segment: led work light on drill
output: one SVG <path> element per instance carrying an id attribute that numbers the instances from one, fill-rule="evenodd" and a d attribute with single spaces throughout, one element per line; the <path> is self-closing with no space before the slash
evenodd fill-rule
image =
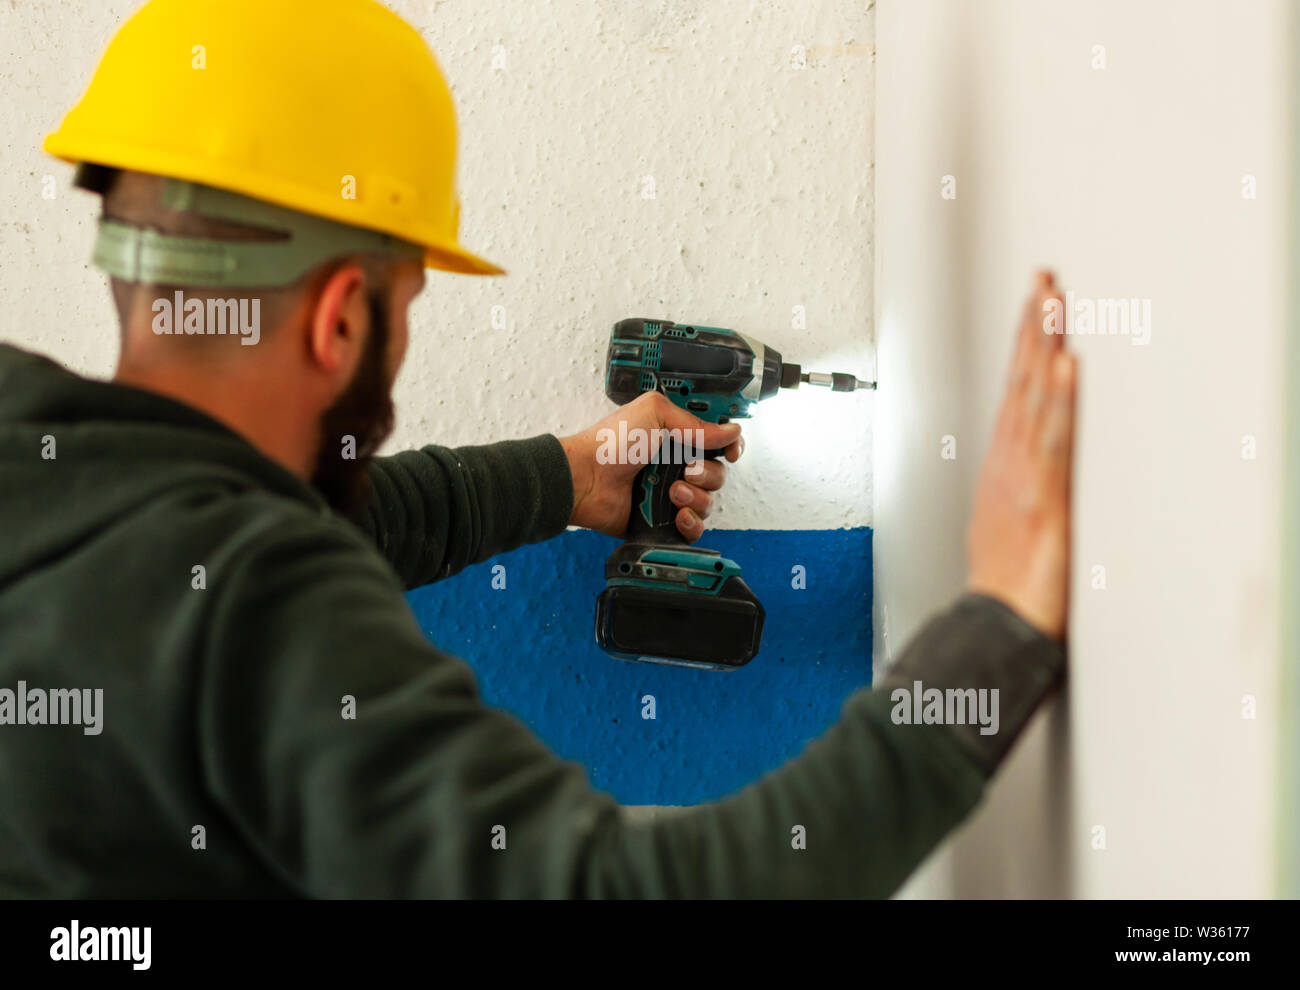
<path id="1" fill-rule="evenodd" d="M 615 658 L 731 671 L 748 663 L 759 651 L 765 614 L 761 603 L 742 578 L 740 565 L 712 550 L 691 546 L 675 527 L 676 508 L 668 497 L 672 485 L 686 476 L 686 457 L 717 459 L 723 451 L 685 451 L 674 437 L 666 437 L 634 481 L 632 505 L 625 542 L 608 558 L 605 569 L 606 587 L 597 600 L 595 631 L 598 644 Z M 798 365 L 783 362 L 779 352 L 731 329 L 638 318 L 621 320 L 613 328 L 607 355 L 606 394 L 620 406 L 648 391 L 658 391 L 702 420 L 719 424 L 750 416 L 753 405 L 785 388 L 796 388 L 803 382 L 845 393 L 876 386 L 846 374 L 805 373 Z"/>

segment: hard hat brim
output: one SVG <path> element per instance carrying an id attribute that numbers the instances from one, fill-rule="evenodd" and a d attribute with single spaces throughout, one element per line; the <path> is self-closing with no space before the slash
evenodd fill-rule
<path id="1" fill-rule="evenodd" d="M 478 275 L 505 275 L 507 270 L 457 245 L 447 247 L 427 246 L 425 257 L 425 267 L 454 273 Z"/>
<path id="2" fill-rule="evenodd" d="M 254 177 L 243 183 L 227 172 L 202 161 L 191 160 L 159 150 L 153 154 L 142 154 L 139 148 L 124 149 L 118 154 L 102 140 L 89 142 L 68 135 L 63 128 L 45 137 L 43 148 L 48 154 L 72 165 L 91 163 L 207 184 L 315 215 L 412 239 L 409 232 L 356 223 L 356 218 L 338 205 L 299 190 L 285 189 L 282 194 L 269 194 Z M 480 275 L 506 275 L 505 269 L 456 243 L 426 233 L 414 242 L 425 248 L 424 263 L 426 268 L 461 274 Z M 87 143 L 97 145 L 92 153 L 86 154 Z"/>

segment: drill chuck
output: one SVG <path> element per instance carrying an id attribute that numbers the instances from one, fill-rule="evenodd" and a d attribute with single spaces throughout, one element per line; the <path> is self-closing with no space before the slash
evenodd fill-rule
<path id="1" fill-rule="evenodd" d="M 844 373 L 827 373 L 803 372 L 798 364 L 786 363 L 782 366 L 780 378 L 780 388 L 798 388 L 801 383 L 823 387 L 827 387 L 836 392 L 853 392 L 859 390 L 876 390 L 876 382 L 859 379 L 852 375 Z"/>

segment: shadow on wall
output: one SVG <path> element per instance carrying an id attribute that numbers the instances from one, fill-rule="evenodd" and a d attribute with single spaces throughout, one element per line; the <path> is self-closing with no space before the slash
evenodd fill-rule
<path id="1" fill-rule="evenodd" d="M 1006 897 L 1033 890 L 1044 896 L 1068 897 L 1073 889 L 1073 857 L 1061 853 L 1067 848 L 1072 815 L 1068 707 L 1057 698 L 1049 702 L 1047 716 L 1032 723 L 1000 774 L 999 786 L 990 789 L 985 804 L 953 842 L 954 853 L 948 861 L 950 896 L 959 898 Z M 964 208 L 948 211 L 944 285 L 951 291 L 950 308 L 955 315 L 979 312 L 982 304 L 976 293 L 976 264 L 982 249 L 977 230 L 997 219 L 982 216 L 978 185 L 982 173 L 1000 168 L 1001 162 L 984 158 L 973 136 L 996 125 L 988 117 L 988 96 L 977 91 L 967 46 L 968 30 L 953 31 L 946 61 L 954 79 L 959 81 L 949 134 L 953 172 L 968 179 Z M 978 343 L 973 319 L 942 320 L 948 330 L 955 361 L 966 372 L 952 377 L 961 393 L 953 398 L 966 413 L 978 407 L 971 383 Z M 974 488 L 974 475 L 964 485 L 952 487 L 963 497 Z M 959 16 L 966 22 L 979 15 L 963 4 Z M 977 465 L 967 456 L 968 471 Z M 1035 808 L 1034 815 L 1025 815 L 1025 808 Z M 967 451 L 973 450 L 967 430 Z"/>
<path id="2" fill-rule="evenodd" d="M 987 13 L 962 3 L 888 9 L 880 24 L 881 78 L 908 87 L 908 100 L 883 100 L 878 108 L 878 133 L 887 135 L 878 152 L 878 196 L 895 207 L 881 210 L 879 288 L 880 390 L 875 430 L 876 520 L 889 520 L 879 543 L 881 665 L 898 655 L 925 618 L 951 601 L 965 580 L 965 531 L 980 460 L 993 425 L 988 396 L 1000 393 L 1005 372 L 989 362 L 989 345 L 978 315 L 987 311 L 987 234 L 1006 224 L 987 194 L 1007 165 L 981 145 L 980 135 L 1004 130 L 1013 111 L 992 100 L 974 69 L 969 42 Z M 976 813 L 908 885 L 909 895 L 952 897 L 996 897 L 1035 892 L 1039 896 L 1067 896 L 1073 888 L 1073 858 L 1061 850 L 1071 848 L 1072 774 L 1066 706 L 1057 701 L 1029 728 Z M 955 456 L 945 459 L 940 446 L 950 434 Z M 919 49 L 914 39 L 919 30 L 930 40 Z M 1008 329 L 1017 314 L 1006 313 Z"/>
<path id="3" fill-rule="evenodd" d="M 594 641 L 594 604 L 603 586 L 603 563 L 617 543 L 602 535 L 580 529 L 469 568 L 453 578 L 411 592 L 407 597 L 422 627 L 437 646 L 466 660 L 475 670 L 485 702 L 514 713 L 562 756 L 585 765 L 593 785 L 631 806 L 695 804 L 724 797 L 785 762 L 835 720 L 846 697 L 871 680 L 872 530 L 861 529 L 709 531 L 703 543 L 740 563 L 767 613 L 760 655 L 737 672 L 715 672 L 611 660 Z M 805 569 L 805 588 L 793 588 L 792 571 L 798 564 Z M 646 694 L 654 697 L 655 719 L 643 718 Z"/>

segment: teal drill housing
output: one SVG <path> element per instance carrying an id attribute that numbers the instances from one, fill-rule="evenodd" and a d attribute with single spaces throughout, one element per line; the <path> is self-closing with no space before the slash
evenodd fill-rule
<path id="1" fill-rule="evenodd" d="M 765 615 L 762 605 L 742 577 L 741 566 L 717 552 L 689 545 L 675 525 L 677 508 L 667 496 L 673 484 L 684 477 L 687 457 L 717 458 L 723 451 L 688 451 L 674 438 L 667 438 L 635 480 L 626 540 L 605 563 L 606 586 L 597 600 L 595 633 L 599 646 L 615 658 L 724 670 L 743 667 L 759 652 Z M 718 424 L 749 417 L 756 403 L 803 382 L 848 392 L 875 386 L 849 375 L 804 374 L 799 366 L 783 362 L 779 352 L 732 329 L 638 318 L 621 320 L 613 326 L 607 354 L 606 394 L 622 405 L 649 391 L 657 391 L 702 420 Z"/>

